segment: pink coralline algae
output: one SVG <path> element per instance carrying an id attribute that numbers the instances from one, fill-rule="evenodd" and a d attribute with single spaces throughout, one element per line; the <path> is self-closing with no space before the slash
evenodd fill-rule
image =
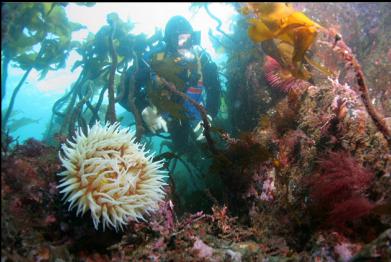
<path id="1" fill-rule="evenodd" d="M 275 169 L 272 169 L 270 173 L 269 171 L 267 174 L 267 177 L 263 183 L 262 188 L 262 193 L 260 199 L 266 201 L 270 201 L 274 200 L 275 196 L 275 193 L 276 189 L 274 181 L 275 181 Z"/>
<path id="2" fill-rule="evenodd" d="M 251 185 L 244 196 L 246 198 L 255 198 L 255 199 L 267 202 L 271 202 L 275 199 L 276 193 L 275 178 L 276 180 L 276 172 L 275 168 L 270 165 L 261 165 L 257 168 L 255 168 L 253 178 L 252 176 L 252 181 Z"/>
<path id="3" fill-rule="evenodd" d="M 200 239 L 197 237 L 195 237 L 196 241 L 195 241 L 193 246 L 193 250 L 195 250 L 198 252 L 198 256 L 201 258 L 205 258 L 209 257 L 213 255 L 213 248 L 212 248 L 206 244 Z"/>

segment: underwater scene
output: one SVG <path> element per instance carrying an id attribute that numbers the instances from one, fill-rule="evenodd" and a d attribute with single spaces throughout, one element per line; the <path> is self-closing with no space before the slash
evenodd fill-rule
<path id="1" fill-rule="evenodd" d="M 1 44 L 1 262 L 20 261 L 58 262 L 65 261 L 266 261 L 391 261 L 391 4 L 387 2 L 371 3 L 280 3 L 274 2 L 240 3 L 123 3 L 59 2 L 15 3 L 1 3 L 2 38 Z"/>

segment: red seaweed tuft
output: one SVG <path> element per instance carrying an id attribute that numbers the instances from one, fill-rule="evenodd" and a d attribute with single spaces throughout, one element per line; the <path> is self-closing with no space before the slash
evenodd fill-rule
<path id="1" fill-rule="evenodd" d="M 347 222 L 367 214 L 372 209 L 373 205 L 369 200 L 364 197 L 363 194 L 374 177 L 374 174 L 365 169 L 351 156 L 345 152 L 330 152 L 325 159 L 320 161 L 321 174 L 310 179 L 310 195 L 316 206 L 326 211 L 328 219 L 327 220 L 330 224 L 339 226 L 343 225 Z"/>
<path id="2" fill-rule="evenodd" d="M 336 203 L 333 208 L 328 218 L 328 223 L 334 225 L 343 227 L 347 222 L 366 215 L 372 210 L 375 205 L 368 200 L 364 197 L 360 196 L 354 196 L 342 202 Z"/>

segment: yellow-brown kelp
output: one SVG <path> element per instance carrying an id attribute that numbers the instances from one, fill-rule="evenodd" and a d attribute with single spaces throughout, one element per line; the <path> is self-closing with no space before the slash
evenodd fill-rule
<path id="1" fill-rule="evenodd" d="M 266 53 L 274 58 L 285 68 L 289 70 L 294 77 L 302 79 L 309 79 L 311 74 L 303 67 L 304 55 L 314 42 L 317 35 L 317 30 L 322 27 L 300 12 L 294 10 L 291 4 L 279 3 L 248 3 L 240 10 L 244 14 L 250 16 L 249 20 L 250 26 L 248 32 L 251 39 L 257 43 L 262 42 L 263 48 Z"/>

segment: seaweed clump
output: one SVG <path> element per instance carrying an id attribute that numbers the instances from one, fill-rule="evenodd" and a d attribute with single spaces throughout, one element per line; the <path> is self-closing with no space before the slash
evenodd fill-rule
<path id="1" fill-rule="evenodd" d="M 360 166 L 351 155 L 344 152 L 331 152 L 320 160 L 319 166 L 322 171 L 317 175 L 313 175 L 310 179 L 310 196 L 318 212 L 325 213 L 327 223 L 333 226 L 342 227 L 346 227 L 346 223 L 359 218 L 369 213 L 375 205 L 364 195 L 374 178 L 374 174 Z"/>
<path id="2" fill-rule="evenodd" d="M 317 35 L 317 31 L 321 27 L 301 12 L 295 11 L 291 4 L 277 3 L 250 3 L 242 8 L 242 12 L 246 15 L 254 16 L 249 19 L 250 26 L 248 32 L 251 39 L 255 42 L 264 42 L 264 51 L 271 55 L 275 59 L 296 78 L 305 79 L 311 78 L 308 70 L 304 68 L 303 63 L 305 60 L 305 53 L 313 44 Z"/>
<path id="3" fill-rule="evenodd" d="M 271 155 L 270 151 L 266 147 L 259 143 L 248 132 L 241 135 L 240 139 L 233 139 L 226 135 L 227 147 L 224 151 L 222 151 L 215 157 L 211 167 L 211 172 L 218 173 L 226 188 L 226 194 L 225 199 L 229 204 L 230 209 L 240 212 L 246 205 L 243 197 L 250 187 L 255 173 L 253 170 L 261 163 L 270 159 Z"/>

